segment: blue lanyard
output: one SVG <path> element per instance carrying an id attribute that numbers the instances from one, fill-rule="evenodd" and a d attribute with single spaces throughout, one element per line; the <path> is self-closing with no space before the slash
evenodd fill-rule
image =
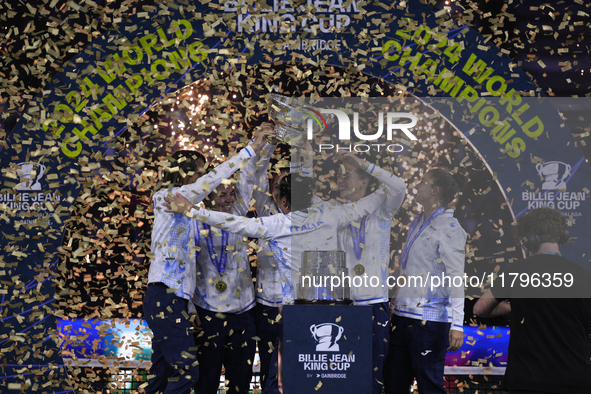
<path id="1" fill-rule="evenodd" d="M 366 216 L 364 216 L 361 221 L 360 228 L 359 230 L 354 226 L 350 224 L 350 230 L 352 234 L 352 237 L 354 249 L 357 260 L 360 260 L 362 256 L 362 249 L 360 244 L 365 244 L 365 228 Z"/>
<path id="2" fill-rule="evenodd" d="M 208 230 L 208 236 L 206 239 L 207 246 L 210 258 L 213 264 L 216 268 L 219 273 L 223 274 L 225 271 L 227 259 L 227 254 L 226 249 L 228 244 L 229 234 L 227 231 L 223 230 L 222 233 L 222 241 L 221 250 L 222 256 L 219 262 L 214 248 L 213 241 L 212 233 L 208 224 L 203 223 L 203 228 Z"/>
<path id="3" fill-rule="evenodd" d="M 195 245 L 198 247 L 200 244 L 200 233 L 199 229 L 198 222 L 196 222 L 195 241 Z M 198 262 L 199 256 L 199 248 L 197 248 L 195 252 L 195 258 L 196 266 L 199 267 L 199 260 Z"/>
<path id="4" fill-rule="evenodd" d="M 413 244 L 416 240 L 432 221 L 446 211 L 444 207 L 440 207 L 429 216 L 424 222 L 420 229 L 414 235 L 411 240 L 406 243 L 404 248 L 403 253 L 401 260 L 401 269 L 405 270 L 409 254 Z M 423 217 L 423 213 L 415 218 L 410 227 L 408 235 L 410 236 L 414 232 L 420 221 L 420 218 Z"/>

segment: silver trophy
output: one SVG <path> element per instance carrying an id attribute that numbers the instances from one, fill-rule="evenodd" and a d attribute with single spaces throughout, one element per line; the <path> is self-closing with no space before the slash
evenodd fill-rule
<path id="1" fill-rule="evenodd" d="M 348 271 L 346 267 L 346 252 L 338 250 L 336 251 L 307 251 L 303 252 L 303 262 L 301 271 L 298 300 L 302 303 L 325 301 L 331 303 L 348 303 L 350 298 L 350 287 L 345 285 L 344 278 L 348 276 Z"/>
<path id="2" fill-rule="evenodd" d="M 271 93 L 270 96 L 269 116 L 275 124 L 276 135 L 278 139 L 293 146 L 301 147 L 306 139 L 309 133 L 316 134 L 325 130 L 327 126 L 335 117 L 331 114 L 320 114 L 320 110 L 304 105 L 302 98 L 298 98 L 288 97 L 273 93 Z"/>

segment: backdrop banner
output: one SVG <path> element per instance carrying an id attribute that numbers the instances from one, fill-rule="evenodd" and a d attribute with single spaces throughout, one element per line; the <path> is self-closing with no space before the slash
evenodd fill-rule
<path id="1" fill-rule="evenodd" d="M 310 0 L 296 7 L 285 1 L 273 0 L 267 5 L 252 1 L 177 2 L 147 6 L 118 24 L 118 29 L 89 43 L 53 77 L 52 81 L 34 98 L 3 146 L 0 156 L 0 230 L 1 234 L 0 269 L 3 278 L 0 337 L 4 365 L 1 385 L 26 392 L 62 392 L 72 387 L 63 371 L 59 350 L 60 342 L 55 329 L 55 310 L 68 294 L 55 294 L 51 281 L 59 252 L 77 260 L 85 257 L 85 250 L 61 249 L 64 227 L 84 182 L 92 182 L 92 177 L 109 177 L 99 162 L 111 143 L 156 102 L 175 100 L 177 90 L 203 77 L 214 81 L 224 78 L 221 73 L 264 63 L 272 73 L 274 63 L 293 62 L 314 68 L 328 76 L 332 65 L 385 79 L 400 91 L 419 97 L 449 98 L 455 102 L 439 109 L 464 133 L 467 140 L 486 160 L 516 215 L 551 201 L 571 219 L 573 241 L 565 251 L 565 256 L 589 265 L 586 242 L 590 234 L 588 192 L 591 176 L 588 166 L 549 102 L 530 99 L 541 94 L 531 79 L 490 42 L 441 11 L 415 1 L 387 4 L 376 2 Z M 336 79 L 332 91 L 334 95 L 351 96 L 344 79 Z M 460 111 L 452 112 L 462 98 L 472 116 L 462 120 Z M 140 175 L 145 165 L 139 161 L 134 165 Z M 541 113 L 532 109 L 541 104 L 549 108 Z M 494 106 L 486 102 L 501 97 Z"/>

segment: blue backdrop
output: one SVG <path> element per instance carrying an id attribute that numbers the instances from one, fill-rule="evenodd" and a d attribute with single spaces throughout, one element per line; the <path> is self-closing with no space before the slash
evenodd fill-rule
<path id="1" fill-rule="evenodd" d="M 95 40 L 69 62 L 31 103 L 10 136 L 1 154 L 0 230 L 1 234 L 0 268 L 4 278 L 0 333 L 5 361 L 3 384 L 30 392 L 60 392 L 69 390 L 58 349 L 59 339 L 55 330 L 54 304 L 61 302 L 50 281 L 60 248 L 66 219 L 84 181 L 95 171 L 107 144 L 139 118 L 158 97 L 174 97 L 176 91 L 200 78 L 220 78 L 219 73 L 247 65 L 292 61 L 321 68 L 332 64 L 376 76 L 419 97 L 447 97 L 446 103 L 434 103 L 463 133 L 473 147 L 483 156 L 499 183 L 515 216 L 550 200 L 570 218 L 573 241 L 564 255 L 589 265 L 585 240 L 590 234 L 588 188 L 591 175 L 584 159 L 551 103 L 538 99 L 539 90 L 529 77 L 485 39 L 467 27 L 459 26 L 447 14 L 416 2 L 387 5 L 376 2 L 363 6 L 358 2 L 308 0 L 306 5 L 290 8 L 288 2 L 275 1 L 265 9 L 229 1 L 148 7 L 120 23 L 118 30 Z M 475 117 L 462 119 L 462 111 L 473 113 Z M 53 383 L 35 391 L 46 382 Z"/>

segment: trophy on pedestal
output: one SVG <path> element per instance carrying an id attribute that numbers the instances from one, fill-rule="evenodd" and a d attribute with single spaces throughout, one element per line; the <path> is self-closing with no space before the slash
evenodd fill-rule
<path id="1" fill-rule="evenodd" d="M 294 98 L 272 93 L 269 96 L 271 100 L 269 107 L 269 116 L 275 124 L 276 135 L 278 139 L 293 146 L 301 147 L 309 134 L 317 134 L 327 129 L 329 123 L 334 119 L 334 115 L 330 114 L 321 114 L 319 109 L 315 109 L 309 106 L 304 105 L 303 98 Z"/>
<path id="2" fill-rule="evenodd" d="M 300 278 L 299 293 L 295 304 L 351 304 L 350 295 L 350 286 L 346 284 L 344 279 L 348 276 L 348 271 L 346 267 L 346 252 L 339 250 L 334 251 L 306 251 L 302 253 L 303 261 Z"/>

